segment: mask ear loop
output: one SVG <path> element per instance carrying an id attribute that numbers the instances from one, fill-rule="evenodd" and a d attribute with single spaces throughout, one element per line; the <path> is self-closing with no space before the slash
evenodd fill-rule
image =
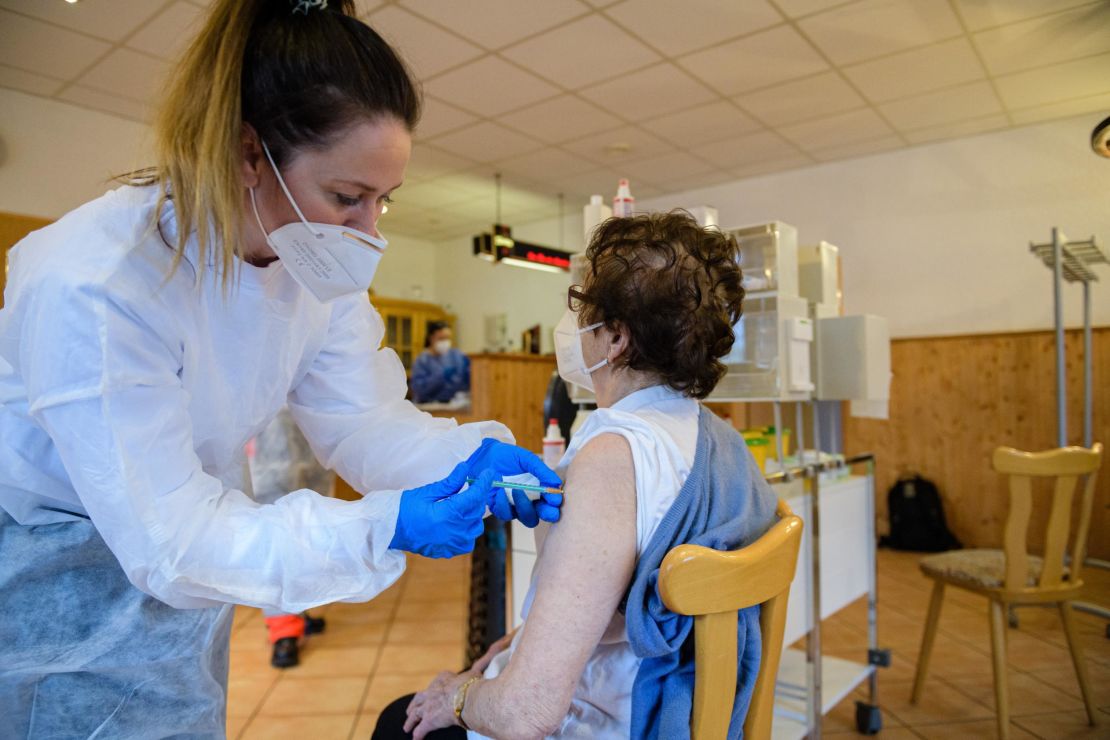
<path id="1" fill-rule="evenodd" d="M 585 369 L 586 374 L 589 375 L 609 362 L 608 358 L 606 357 L 593 366 Z M 580 335 L 598 328 L 604 325 L 604 322 L 598 322 L 596 323 L 579 329 L 578 334 Z"/>
<path id="2" fill-rule="evenodd" d="M 285 195 L 300 219 L 306 227 L 315 237 L 322 238 L 324 234 L 313 227 L 309 221 L 304 216 L 296 202 L 293 198 L 283 179 L 265 142 L 260 139 L 261 145 L 268 160 Z"/>

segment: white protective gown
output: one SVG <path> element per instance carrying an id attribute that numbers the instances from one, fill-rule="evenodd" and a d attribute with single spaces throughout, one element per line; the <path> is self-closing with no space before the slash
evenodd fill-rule
<path id="1" fill-rule="evenodd" d="M 213 266 L 199 280 L 195 247 L 167 281 L 174 253 L 151 224 L 157 188 L 123 187 L 83 206 L 20 242 L 12 251 L 5 305 L 0 314 L 0 508 L 20 525 L 52 524 L 88 517 L 135 587 L 176 608 L 194 608 L 232 602 L 294 613 L 330 601 L 366 601 L 390 585 L 404 570 L 404 555 L 387 549 L 394 533 L 400 490 L 442 479 L 487 436 L 513 441 L 505 426 L 491 422 L 462 425 L 422 413 L 405 400 L 406 375 L 394 351 L 380 348 L 384 325 L 363 293 L 323 306 L 303 290 L 278 262 L 264 269 L 242 264 L 225 292 Z M 227 484 L 242 474 L 242 448 L 286 403 L 319 459 L 367 496 L 359 502 L 336 501 L 303 489 L 264 506 Z M 166 242 L 175 243 L 171 206 L 160 223 Z"/>

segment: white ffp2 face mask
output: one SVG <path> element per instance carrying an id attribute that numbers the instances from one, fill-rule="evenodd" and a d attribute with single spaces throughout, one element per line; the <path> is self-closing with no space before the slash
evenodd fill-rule
<path id="1" fill-rule="evenodd" d="M 367 291 L 387 246 L 387 240 L 346 226 L 308 222 L 291 195 L 264 141 L 262 146 L 284 193 L 300 220 L 280 227 L 268 233 L 261 221 L 257 207 L 254 188 L 250 189 L 251 204 L 257 221 L 269 245 L 281 260 L 285 268 L 297 282 L 323 304 L 345 296 Z"/>
<path id="2" fill-rule="evenodd" d="M 608 363 L 608 359 L 604 358 L 592 367 L 586 367 L 581 344 L 581 335 L 602 326 L 603 321 L 583 328 L 578 328 L 576 314 L 568 308 L 554 330 L 554 341 L 558 372 L 564 381 L 577 385 L 593 393 L 594 387 L 591 374 Z"/>
<path id="3" fill-rule="evenodd" d="M 448 339 L 440 340 L 433 343 L 433 347 L 436 354 L 445 355 L 449 352 L 452 346 L 452 341 Z"/>

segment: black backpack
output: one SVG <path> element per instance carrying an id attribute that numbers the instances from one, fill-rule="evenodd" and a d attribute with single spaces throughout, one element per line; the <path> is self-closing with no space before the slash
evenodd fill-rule
<path id="1" fill-rule="evenodd" d="M 939 552 L 963 547 L 947 526 L 941 499 L 936 484 L 918 475 L 900 478 L 888 491 L 888 505 L 891 535 L 881 538 L 880 545 L 894 549 L 927 552 Z"/>

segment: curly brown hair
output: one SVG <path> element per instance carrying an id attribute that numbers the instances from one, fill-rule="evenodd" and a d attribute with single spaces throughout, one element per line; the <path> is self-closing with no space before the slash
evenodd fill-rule
<path id="1" fill-rule="evenodd" d="M 583 286 L 571 286 L 568 301 L 572 310 L 579 311 L 581 326 L 602 323 L 612 329 L 618 321 L 627 328 L 630 344 L 618 363 L 634 370 L 657 374 L 665 384 L 693 398 L 706 398 L 727 371 L 720 359 L 729 353 L 734 342 L 733 326 L 741 317 L 744 292 L 736 240 L 714 228 L 702 228 L 687 211 L 678 211 L 608 219 L 597 228 L 585 253 L 590 267 Z"/>

